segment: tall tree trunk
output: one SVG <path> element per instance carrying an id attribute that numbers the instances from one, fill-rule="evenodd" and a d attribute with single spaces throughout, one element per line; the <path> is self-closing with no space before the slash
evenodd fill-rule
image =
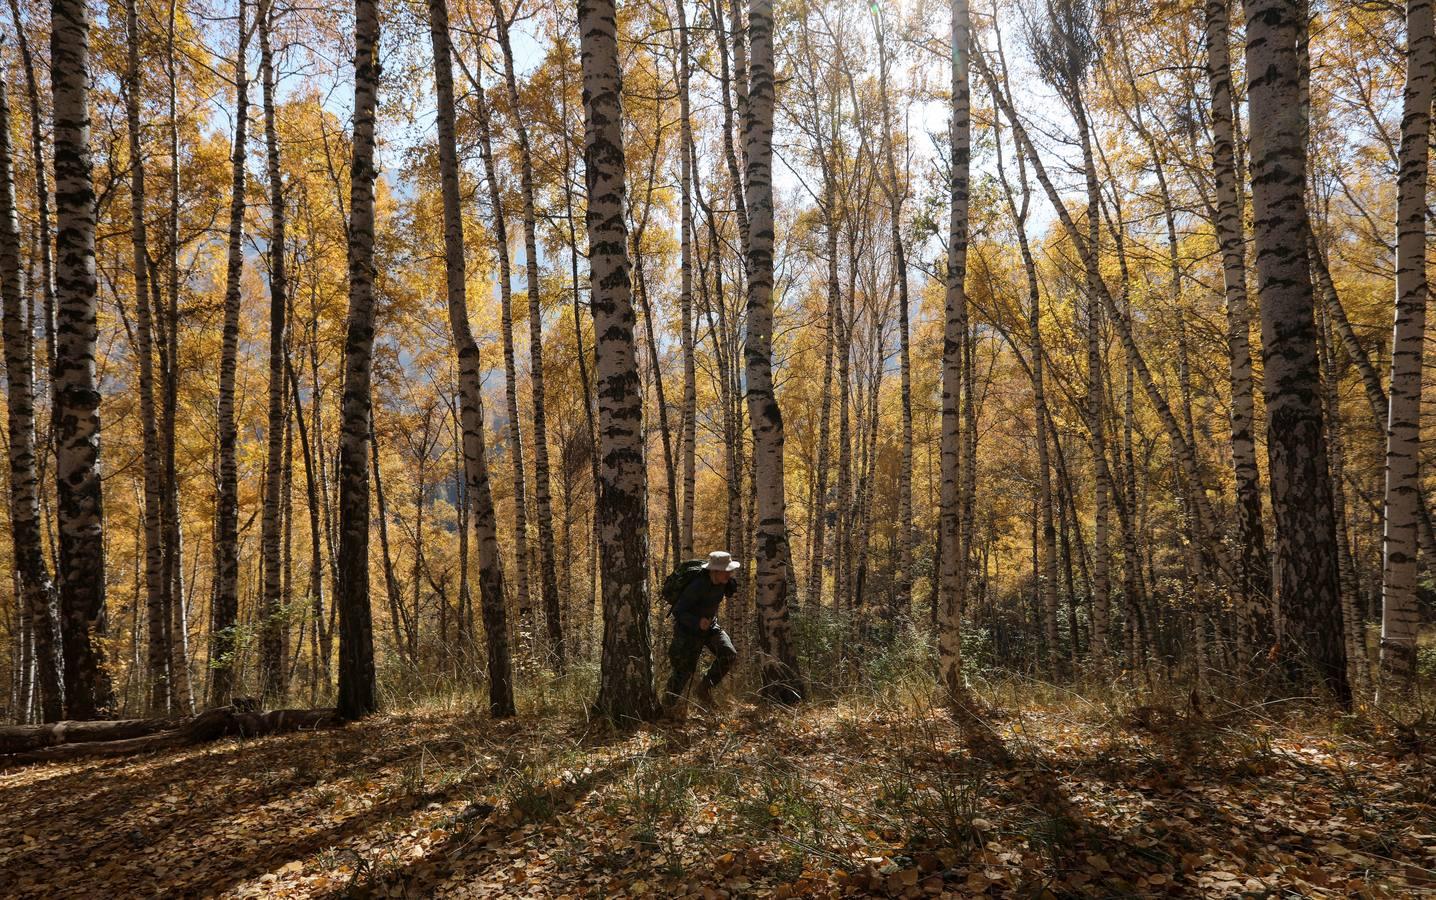
<path id="1" fill-rule="evenodd" d="M 750 0 L 748 34 L 752 62 L 750 91 L 742 130 L 747 159 L 746 203 L 749 219 L 747 322 L 745 348 L 748 407 L 753 436 L 757 526 L 754 567 L 755 595 L 759 618 L 759 644 L 764 695 L 781 702 L 801 700 L 804 690 L 791 640 L 788 606 L 784 471 L 784 426 L 772 379 L 774 203 L 771 178 L 774 104 L 773 0 Z"/>
<path id="2" fill-rule="evenodd" d="M 680 558 L 691 558 L 694 554 L 694 524 L 696 504 L 696 377 L 692 278 L 693 274 L 694 224 L 692 197 L 692 182 L 695 171 L 695 154 L 690 105 L 690 83 L 691 73 L 689 35 L 685 0 L 676 0 L 679 40 L 678 88 L 680 124 L 680 251 L 681 255 L 680 290 L 680 334 L 683 368 L 682 417 L 680 443 L 683 506 L 681 514 Z"/>
<path id="3" fill-rule="evenodd" d="M 813 521 L 808 559 L 809 579 L 805 602 L 816 608 L 822 607 L 824 573 L 826 563 L 828 471 L 830 459 L 830 443 L 832 390 L 839 310 L 841 302 L 838 272 L 838 216 L 835 185 L 830 166 L 825 161 L 822 165 L 824 179 L 823 208 L 827 261 L 827 313 L 825 323 L 825 351 L 823 383 L 820 403 L 816 483 L 813 499 Z"/>
<path id="4" fill-rule="evenodd" d="M 614 0 L 580 0 L 578 10 L 585 119 L 585 176 L 588 199 L 586 219 L 590 247 L 591 299 L 596 345 L 596 370 L 601 461 L 598 497 L 604 628 L 599 690 L 595 705 L 599 713 L 619 722 L 646 719 L 656 711 L 651 666 L 647 585 L 647 497 L 640 395 L 628 255 L 625 171 L 622 125 L 622 76 L 618 52 L 616 14 Z"/>
<path id="5" fill-rule="evenodd" d="M 377 702 L 369 587 L 369 518 L 368 446 L 372 427 L 371 377 L 374 330 L 374 252 L 375 114 L 380 71 L 378 52 L 379 24 L 376 0 L 355 0 L 355 103 L 348 244 L 349 308 L 346 331 L 343 415 L 339 453 L 340 547 L 336 603 L 339 615 L 339 659 L 337 715 L 349 721 L 375 711 Z"/>
<path id="6" fill-rule="evenodd" d="M 514 588 L 518 598 L 521 641 L 520 652 L 527 655 L 532 649 L 527 643 L 533 626 L 531 593 L 529 587 L 529 546 L 527 532 L 527 495 L 524 458 L 518 409 L 517 378 L 513 334 L 511 274 L 507 228 L 496 164 L 492 153 L 490 116 L 480 73 L 468 73 L 473 91 L 481 157 L 484 165 L 491 208 L 495 247 L 498 258 L 498 273 L 505 372 L 506 410 L 508 421 L 506 430 L 511 460 L 514 518 L 515 575 Z"/>
<path id="7" fill-rule="evenodd" d="M 589 376 L 588 354 L 585 348 L 582 321 L 580 314 L 581 294 L 578 257 L 579 251 L 574 208 L 574 181 L 577 176 L 575 164 L 571 151 L 573 141 L 563 140 L 565 212 L 570 254 L 571 306 L 575 339 L 575 354 L 577 359 L 588 443 L 587 450 L 593 489 L 597 490 L 599 482 L 599 451 L 594 409 L 593 386 Z M 591 645 L 591 620 L 596 597 L 598 576 L 596 563 L 598 548 L 598 540 L 596 519 L 592 519 L 589 545 L 591 565 L 583 628 L 579 638 L 584 643 L 583 652 Z M 567 65 L 561 68 L 561 107 L 562 121 L 569 123 Z M 591 514 L 597 515 L 597 503 L 590 506 Z"/>
<path id="8" fill-rule="evenodd" d="M 62 622 L 63 664 L 67 718 L 90 719 L 110 713 L 115 701 L 106 665 L 104 642 L 107 629 L 103 508 L 100 475 L 100 396 L 96 382 L 97 305 L 95 267 L 95 194 L 92 179 L 88 101 L 90 82 L 88 7 L 84 0 L 53 0 L 51 35 L 54 164 L 57 190 L 56 315 L 56 356 L 52 378 L 57 466 L 59 549 L 59 599 Z"/>
<path id="9" fill-rule="evenodd" d="M 261 54 L 261 79 L 271 227 L 268 244 L 270 311 L 267 451 L 261 529 L 261 546 L 263 577 L 261 589 L 259 659 L 261 696 L 270 701 L 283 698 L 286 690 L 287 624 L 281 600 L 280 555 L 280 495 L 285 423 L 285 331 L 288 285 L 286 263 L 286 213 L 274 100 L 275 80 L 271 40 L 274 12 L 272 0 L 261 0 L 257 15 Z"/>
<path id="10" fill-rule="evenodd" d="M 211 676 L 209 698 L 211 706 L 227 705 L 233 686 L 238 620 L 238 478 L 236 454 L 235 389 L 240 320 L 246 175 L 245 168 L 248 107 L 248 89 L 246 56 L 249 34 L 245 1 L 240 0 L 238 18 L 238 39 L 234 68 L 236 98 L 232 158 L 232 190 L 230 208 L 222 351 L 219 384 L 219 475 L 215 550 L 216 584 L 211 621 Z"/>
<path id="11" fill-rule="evenodd" d="M 839 342 L 836 350 L 838 393 L 836 402 L 839 414 L 837 442 L 838 446 L 837 506 L 835 545 L 836 562 L 833 607 L 838 612 L 851 600 L 851 502 L 853 490 L 852 433 L 852 342 L 857 254 L 855 233 L 856 223 L 849 221 L 847 238 L 848 280 L 846 299 L 839 297 L 836 327 Z"/>
<path id="12" fill-rule="evenodd" d="M 898 560 L 896 576 L 896 606 L 905 616 L 910 612 L 912 583 L 912 549 L 915 535 L 912 526 L 912 481 L 913 451 L 912 390 L 909 326 L 910 303 L 906 253 L 902 233 L 902 208 L 906 193 L 897 165 L 891 106 L 888 91 L 889 70 L 884 25 L 881 21 L 876 28 L 879 54 L 879 85 L 887 174 L 886 192 L 890 210 L 890 236 L 895 280 L 898 288 L 898 319 L 899 339 L 901 431 L 901 459 L 898 472 Z"/>
<path id="13" fill-rule="evenodd" d="M 1343 644 L 1335 533 L 1320 393 L 1312 292 L 1306 243 L 1309 225 L 1306 210 L 1304 122 L 1307 113 L 1298 100 L 1297 41 L 1306 34 L 1306 19 L 1297 0 L 1246 0 L 1248 70 L 1251 120 L 1264 124 L 1251 133 L 1251 175 L 1255 253 L 1262 321 L 1263 386 L 1268 418 L 1268 464 L 1276 543 L 1275 580 L 1283 667 L 1293 684 L 1322 684 L 1342 704 L 1351 702 Z"/>
<path id="14" fill-rule="evenodd" d="M 539 538 L 539 576 L 550 653 L 555 670 L 561 674 L 566 666 L 555 563 L 544 384 L 541 290 L 538 259 L 532 162 L 527 129 L 521 109 L 509 32 L 509 23 L 498 0 L 493 0 L 498 36 L 505 63 L 504 69 L 520 163 L 520 186 L 523 205 L 526 278 L 529 306 L 530 372 L 532 407 L 535 500 Z"/>
<path id="15" fill-rule="evenodd" d="M 1420 428 L 1427 291 L 1427 206 L 1430 117 L 1436 73 L 1436 37 L 1430 0 L 1407 0 L 1407 67 L 1401 134 L 1397 221 L 1396 302 L 1386 439 L 1381 660 L 1386 687 L 1404 691 L 1414 676 L 1420 617 L 1416 590 L 1418 509 L 1423 503 L 1419 473 Z"/>
<path id="16" fill-rule="evenodd" d="M 938 604 L 938 665 L 949 708 L 961 716 L 972 702 L 962 673 L 961 620 L 965 601 L 967 548 L 964 543 L 961 526 L 961 483 L 963 475 L 963 438 L 960 420 L 960 400 L 964 386 L 962 358 L 967 338 L 967 305 L 965 285 L 969 208 L 970 122 L 968 66 L 971 47 L 971 30 L 967 0 L 951 0 L 951 45 L 952 49 L 950 131 L 951 159 L 949 236 L 948 240 L 942 377 L 941 496 L 939 515 L 939 537 L 943 551 L 939 561 L 941 576 Z"/>
<path id="17" fill-rule="evenodd" d="M 146 660 L 150 711 L 159 716 L 170 709 L 170 654 L 167 638 L 169 627 L 165 590 L 161 511 L 163 491 L 160 442 L 155 414 L 152 318 L 147 227 L 145 220 L 146 192 L 140 127 L 140 97 L 142 86 L 139 64 L 140 37 L 136 0 L 125 0 L 126 41 L 126 65 L 123 90 L 128 137 L 132 258 L 136 316 L 135 349 L 138 363 L 139 401 L 142 436 L 143 518 L 148 643 Z"/>
<path id="18" fill-rule="evenodd" d="M 0 77 L 0 301 L 3 305 L 5 367 L 7 375 L 7 415 L 11 538 L 18 584 L 23 597 L 23 615 L 30 627 L 24 639 L 33 647 L 33 662 L 27 659 L 22 666 L 22 676 L 28 683 L 30 670 L 34 669 L 43 722 L 60 721 L 64 712 L 63 678 L 59 644 L 60 625 L 56 605 L 56 591 L 44 556 L 41 530 L 34 418 L 34 360 L 32 316 L 23 309 L 26 301 L 20 266 L 20 236 L 14 189 L 9 106 L 6 97 L 4 79 Z M 31 704 L 27 697 L 20 708 L 27 715 Z M 34 294 L 27 299 L 33 313 Z"/>
<path id="19" fill-rule="evenodd" d="M 1250 345 L 1250 302 L 1248 296 L 1240 187 L 1236 175 L 1227 0 L 1208 0 L 1205 4 L 1208 78 L 1211 101 L 1213 167 L 1216 201 L 1214 223 L 1222 255 L 1229 357 L 1231 458 L 1236 487 L 1235 509 L 1237 553 L 1236 600 L 1239 605 L 1238 648 L 1245 647 L 1242 665 L 1272 643 L 1270 560 L 1267 552 L 1262 515 L 1261 486 L 1256 454 L 1252 364 Z"/>
<path id="20" fill-rule="evenodd" d="M 1092 633 L 1094 655 L 1100 657 L 1106 652 L 1110 598 L 1109 522 L 1112 482 L 1107 456 L 1104 413 L 1105 389 L 1102 382 L 1101 321 L 1100 293 L 1105 290 L 1100 269 L 1096 262 L 1099 244 L 1099 191 L 1092 151 L 1092 140 L 1085 108 L 1074 98 L 1072 105 L 1079 132 L 1087 192 L 1087 245 L 1089 249 L 1086 266 L 1086 332 L 1087 393 L 1084 408 L 1092 441 L 1095 475 L 1093 574 L 1094 588 Z"/>
<path id="21" fill-rule="evenodd" d="M 183 573 L 183 542 L 180 518 L 178 476 L 176 461 L 179 366 L 178 324 L 179 320 L 180 168 L 175 34 L 178 15 L 178 0 L 170 0 L 166 33 L 166 61 L 169 151 L 171 162 L 169 208 L 167 219 L 167 279 L 164 317 L 159 332 L 161 340 L 161 358 L 164 363 L 164 387 L 160 433 L 163 444 L 165 490 L 162 507 L 165 578 L 170 619 L 171 683 L 174 705 L 180 713 L 189 714 L 195 710 L 189 667 L 188 620 Z"/>
<path id="22" fill-rule="evenodd" d="M 269 700 L 283 698 L 286 681 L 284 670 L 289 635 L 280 596 L 280 476 L 284 447 L 284 322 L 289 294 L 289 280 L 284 262 L 284 180 L 280 173 L 279 138 L 274 120 L 274 56 L 269 37 L 275 9 L 270 0 L 260 0 L 256 18 L 260 39 L 260 82 L 264 106 L 264 153 L 269 184 L 270 220 L 269 257 L 270 325 L 269 394 L 269 430 L 266 435 L 267 453 L 264 462 L 264 502 L 260 522 L 260 551 L 264 574 L 260 600 L 260 696 Z"/>

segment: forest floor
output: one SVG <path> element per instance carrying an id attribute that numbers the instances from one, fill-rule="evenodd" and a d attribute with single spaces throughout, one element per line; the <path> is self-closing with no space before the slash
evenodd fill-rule
<path id="1" fill-rule="evenodd" d="M 548 896 L 767 897 L 824 896 L 1414 896 L 1436 892 L 1436 768 L 1410 736 L 1355 717 L 1336 721 L 1290 712 L 1135 708 L 1036 691 L 1052 697 L 1010 705 L 991 716 L 992 740 L 980 752 L 921 702 L 889 696 L 780 709 L 733 702 L 717 712 L 623 734 L 554 714 L 498 722 L 453 711 L 386 715 L 342 729 L 218 743 L 132 758 L 0 769 L 0 888 L 7 897 L 198 895 L 306 897 Z"/>

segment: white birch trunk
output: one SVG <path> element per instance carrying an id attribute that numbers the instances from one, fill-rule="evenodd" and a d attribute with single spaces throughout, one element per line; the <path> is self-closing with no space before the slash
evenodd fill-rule
<path id="1" fill-rule="evenodd" d="M 1251 120 L 1263 124 L 1251 133 L 1251 182 L 1255 254 L 1262 322 L 1263 389 L 1267 407 L 1268 465 L 1276 544 L 1275 585 L 1282 665 L 1293 685 L 1323 685 L 1338 701 L 1349 703 L 1337 563 L 1337 554 L 1316 348 L 1313 296 L 1306 242 L 1309 227 L 1305 198 L 1305 109 L 1299 99 L 1297 45 L 1306 34 L 1305 13 L 1297 0 L 1247 0 L 1247 64 L 1251 76 L 1248 93 Z"/>
<path id="2" fill-rule="evenodd" d="M 532 396 L 534 487 L 539 543 L 538 565 L 549 652 L 555 671 L 562 673 L 565 666 L 565 655 L 557 584 L 544 387 L 541 290 L 539 275 L 534 194 L 533 166 L 527 128 L 523 120 L 509 35 L 509 24 L 499 0 L 492 0 L 500 45 L 504 58 L 504 70 L 520 164 L 520 187 L 523 209 L 526 283 L 529 310 L 530 380 Z"/>
<path id="3" fill-rule="evenodd" d="M 107 632 L 103 506 L 101 489 L 99 392 L 96 380 L 97 311 L 95 261 L 95 200 L 90 153 L 89 91 L 91 87 L 88 8 L 85 0 L 52 0 L 51 53 L 54 163 L 57 201 L 55 358 L 53 376 L 59 557 L 58 564 L 66 717 L 74 719 L 92 719 L 112 709 L 113 696 L 105 660 L 104 639 Z"/>
<path id="4" fill-rule="evenodd" d="M 286 215 L 275 109 L 275 80 L 271 39 L 274 11 L 272 0 L 261 0 L 257 18 L 261 50 L 261 75 L 265 144 L 271 224 L 268 246 L 270 309 L 269 314 L 269 369 L 267 446 L 260 542 L 263 565 L 260 610 L 260 692 L 267 702 L 282 700 L 286 691 L 287 626 L 282 603 L 280 555 L 281 489 L 285 424 L 285 329 L 288 293 L 286 258 Z"/>
<path id="5" fill-rule="evenodd" d="M 972 703 L 962 670 L 961 621 L 965 599 L 967 550 L 962 539 L 960 501 L 963 456 L 959 401 L 963 391 L 962 356 L 966 342 L 967 318 L 965 284 L 969 208 L 970 123 L 969 66 L 972 35 L 967 0 L 953 0 L 951 7 L 951 198 L 947 260 L 942 389 L 941 464 L 941 502 L 939 515 L 940 589 L 937 599 L 938 664 L 948 706 L 956 714 L 965 716 Z"/>
<path id="6" fill-rule="evenodd" d="M 617 40 L 616 10 L 613 0 L 580 0 L 578 8 L 585 119 L 585 175 L 588 199 L 586 221 L 589 238 L 601 463 L 596 520 L 599 524 L 604 629 L 597 711 L 613 720 L 630 722 L 651 717 L 656 710 L 649 640 L 647 498 L 641 403 L 628 252 L 622 106 L 622 79 Z"/>
<path id="7" fill-rule="evenodd" d="M 231 193 L 218 406 L 219 482 L 216 508 L 215 567 L 216 584 L 211 614 L 210 657 L 211 676 L 209 696 L 211 706 L 228 705 L 233 684 L 238 620 L 238 474 L 236 454 L 235 389 L 239 337 L 245 205 L 245 167 L 248 109 L 248 89 L 246 55 L 249 34 L 245 1 L 240 0 L 238 20 L 238 40 L 234 64 L 235 90 L 235 120 L 231 160 Z"/>
<path id="8" fill-rule="evenodd" d="M 1416 590 L 1418 508 L 1423 502 L 1419 474 L 1420 428 L 1427 291 L 1427 207 L 1430 119 L 1436 63 L 1436 37 L 1430 0 L 1407 0 L 1407 74 L 1403 101 L 1397 207 L 1396 302 L 1386 439 L 1381 660 L 1385 685 L 1401 691 L 1414 676 L 1420 616 Z"/>
<path id="9" fill-rule="evenodd" d="M 784 478 L 784 425 L 774 390 L 772 374 L 774 207 L 772 176 L 774 95 L 772 0 L 751 0 L 747 29 L 751 56 L 751 78 L 742 131 L 747 167 L 745 202 L 749 220 L 747 328 L 744 350 L 746 366 L 748 407 L 753 436 L 756 501 L 756 537 L 753 562 L 761 670 L 764 695 L 783 703 L 801 699 L 804 690 L 792 645 L 788 609 L 787 535 Z"/>
<path id="10" fill-rule="evenodd" d="M 481 382 L 482 360 L 470 328 L 466 292 L 466 266 L 456 138 L 451 44 L 446 0 L 429 0 L 430 35 L 435 68 L 441 188 L 443 202 L 447 303 L 450 327 L 459 367 L 460 408 L 466 501 L 470 504 L 470 514 L 480 565 L 480 601 L 488 648 L 490 714 L 496 718 L 510 716 L 515 713 L 502 566 L 486 454 Z"/>
<path id="11" fill-rule="evenodd" d="M 339 454 L 340 546 L 336 603 L 339 615 L 339 666 L 337 712 L 342 719 L 353 720 L 374 711 L 377 707 L 369 581 L 369 446 L 371 438 L 371 376 L 374 333 L 374 254 L 375 116 L 380 73 L 378 9 L 375 0 L 355 0 L 355 97 L 348 250 L 349 302 L 345 350 L 345 372 Z"/>
<path id="12" fill-rule="evenodd" d="M 33 337 L 31 327 L 34 298 L 29 299 L 30 311 L 25 311 L 25 289 L 20 264 L 20 232 L 16 209 L 10 137 L 10 113 L 3 78 L 0 78 L 0 304 L 3 308 L 3 336 L 6 373 L 10 519 L 16 573 L 33 644 L 33 663 L 28 662 L 21 668 L 27 680 L 33 667 L 42 722 L 60 721 L 64 713 L 63 679 L 59 649 L 60 631 L 55 588 L 43 552 L 35 434 Z M 21 709 L 22 715 L 30 709 L 28 699 Z"/>

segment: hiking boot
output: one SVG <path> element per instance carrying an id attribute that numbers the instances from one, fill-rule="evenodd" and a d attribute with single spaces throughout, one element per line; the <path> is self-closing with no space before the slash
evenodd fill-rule
<path id="1" fill-rule="evenodd" d="M 705 680 L 698 683 L 693 690 L 693 699 L 703 710 L 711 710 L 714 705 L 714 700 L 712 694 L 712 688 Z"/>
<path id="2" fill-rule="evenodd" d="M 687 717 L 687 704 L 683 697 L 675 697 L 669 699 L 661 705 L 659 716 L 661 720 L 676 723 L 683 723 Z"/>

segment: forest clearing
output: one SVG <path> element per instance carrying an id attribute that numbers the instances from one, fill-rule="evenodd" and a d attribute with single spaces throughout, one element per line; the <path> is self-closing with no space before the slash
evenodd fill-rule
<path id="1" fill-rule="evenodd" d="M 739 702 L 682 724 L 622 732 L 551 709 L 495 723 L 459 709 L 388 715 L 336 730 L 232 741 L 118 760 L 42 764 L 0 775 L 0 872 L 8 897 L 92 894 L 323 897 L 533 896 L 538 897 L 1057 897 L 1194 896 L 1411 897 L 1436 892 L 1435 769 L 1401 731 L 1291 708 L 1124 707 L 1120 691 L 1089 699 L 1028 681 L 989 686 L 993 700 L 1022 701 L 991 718 L 994 743 L 974 754 L 932 702 L 931 685 L 909 680 L 870 696 L 785 710 Z"/>

